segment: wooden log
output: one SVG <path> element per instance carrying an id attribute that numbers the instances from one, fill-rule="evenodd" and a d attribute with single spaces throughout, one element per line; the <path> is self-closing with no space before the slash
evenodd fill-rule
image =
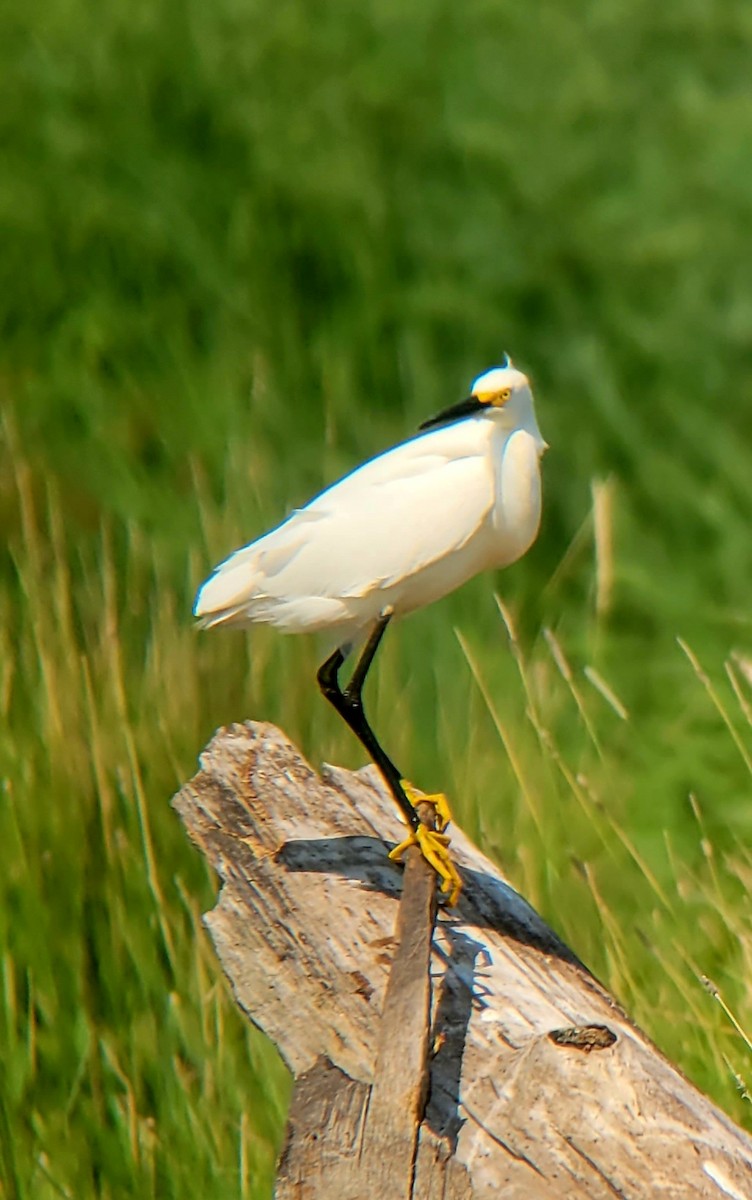
<path id="1" fill-rule="evenodd" d="M 385 1069 L 380 1039 L 390 1020 L 385 998 L 399 932 L 394 934 L 404 872 L 385 857 L 400 831 L 395 809 L 372 768 L 356 773 L 328 767 L 321 779 L 280 731 L 266 724 L 248 723 L 219 731 L 201 758 L 201 770 L 174 798 L 191 837 L 217 870 L 222 882 L 220 900 L 205 920 L 239 1005 L 278 1046 L 297 1081 L 277 1190 L 278 1200 L 358 1200 L 369 1197 L 457 1200 L 503 1196 L 509 1200 L 551 1200 L 562 1197 L 745 1200 L 752 1197 L 752 1140 L 668 1063 L 574 955 L 461 832 L 454 829 L 452 847 L 466 885 L 457 908 L 439 913 L 430 958 L 432 990 L 427 1104 L 420 1104 L 421 1047 L 428 999 L 425 966 L 413 972 L 403 996 L 424 995 L 400 1020 L 414 1053 L 392 1055 L 404 1064 L 404 1130 L 388 1125 L 399 1105 L 377 1120 L 379 1153 L 367 1151 L 369 1107 L 378 1113 L 379 1082 Z M 388 1183 L 371 1184 L 368 1174 L 387 1158 L 402 1165 Z M 424 910 L 414 928 L 431 929 Z M 398 1142 L 414 1145 L 407 1159 Z"/>
<path id="2" fill-rule="evenodd" d="M 407 851 L 403 890 L 398 913 L 394 952 L 380 1022 L 372 1084 L 356 1083 L 323 1058 L 296 1083 L 285 1146 L 280 1164 L 277 1200 L 334 1197 L 338 1200 L 359 1200 L 363 1196 L 380 1196 L 411 1200 L 419 1129 L 423 1117 L 427 1090 L 431 1003 L 430 956 L 436 913 L 436 875 L 416 848 Z M 426 824 L 433 828 L 434 812 L 419 814 Z"/>
<path id="3" fill-rule="evenodd" d="M 358 1174 L 368 1180 L 368 1194 L 409 1200 L 417 1149 L 417 1137 L 427 1098 L 431 995 L 430 970 L 431 946 L 437 910 L 435 873 L 416 847 L 407 851 L 402 895 L 397 916 L 394 953 L 385 993 L 384 1007 L 379 1020 L 379 1035 L 358 1164 Z M 354 1200 L 360 1190 L 354 1190 Z"/>

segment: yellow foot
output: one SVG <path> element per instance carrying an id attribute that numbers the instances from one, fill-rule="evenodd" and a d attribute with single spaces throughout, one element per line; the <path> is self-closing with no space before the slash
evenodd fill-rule
<path id="1" fill-rule="evenodd" d="M 416 830 L 411 830 L 409 836 L 389 853 L 389 858 L 395 861 L 399 860 L 410 846 L 417 845 L 424 857 L 441 878 L 441 892 L 448 896 L 448 902 L 452 907 L 457 903 L 462 887 L 462 880 L 448 852 L 450 838 L 443 832 L 452 817 L 444 794 L 424 795 L 403 781 L 403 787 L 410 801 L 414 806 L 421 803 L 431 803 L 435 810 L 438 829 L 434 830 L 421 823 Z"/>
<path id="2" fill-rule="evenodd" d="M 442 834 L 452 819 L 451 813 L 446 795 L 442 793 L 428 794 L 423 793 L 408 781 L 403 779 L 401 784 L 407 798 L 415 808 L 420 804 L 429 804 L 434 808 L 437 828 Z"/>

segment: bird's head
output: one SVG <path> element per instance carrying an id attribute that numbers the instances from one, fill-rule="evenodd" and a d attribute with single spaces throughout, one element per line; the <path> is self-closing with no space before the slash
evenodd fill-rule
<path id="1" fill-rule="evenodd" d="M 469 396 L 422 423 L 419 429 L 424 430 L 472 417 L 489 417 L 508 430 L 525 427 L 535 434 L 544 449 L 545 445 L 537 427 L 532 394 L 528 377 L 514 366 L 509 356 L 505 354 L 502 365 L 486 371 L 473 382 Z"/>

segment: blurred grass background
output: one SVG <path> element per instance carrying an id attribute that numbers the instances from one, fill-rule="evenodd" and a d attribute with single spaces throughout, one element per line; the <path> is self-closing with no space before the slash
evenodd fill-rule
<path id="1" fill-rule="evenodd" d="M 374 720 L 397 760 L 424 788 L 445 787 L 465 826 L 679 1065 L 738 1121 L 749 1124 L 750 1049 L 699 977 L 708 974 L 744 1030 L 752 1027 L 750 889 L 752 883 L 750 537 L 752 114 L 747 95 L 752 11 L 742 0 L 515 5 L 275 0 L 29 1 L 0 9 L 0 407 L 0 515 L 5 533 L 0 581 L 1 969 L 0 1176 L 5 1197 L 268 1197 L 289 1084 L 273 1050 L 236 1013 L 199 923 L 216 890 L 167 803 L 217 725 L 248 716 L 279 721 L 313 759 L 359 764 L 359 751 L 315 692 L 316 645 L 259 633 L 196 636 L 189 615 L 194 588 L 218 559 L 362 459 L 402 438 L 507 350 L 532 373 L 547 440 L 545 526 L 528 558 L 496 580 L 486 577 L 398 628 L 387 641 L 369 697 Z"/>

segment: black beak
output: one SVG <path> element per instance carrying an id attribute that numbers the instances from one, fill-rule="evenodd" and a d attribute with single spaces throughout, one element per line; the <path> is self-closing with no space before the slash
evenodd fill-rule
<path id="1" fill-rule="evenodd" d="M 471 396 L 444 410 L 420 424 L 419 430 L 425 430 L 435 426 L 454 422 L 483 410 L 486 406 L 475 396 Z"/>

